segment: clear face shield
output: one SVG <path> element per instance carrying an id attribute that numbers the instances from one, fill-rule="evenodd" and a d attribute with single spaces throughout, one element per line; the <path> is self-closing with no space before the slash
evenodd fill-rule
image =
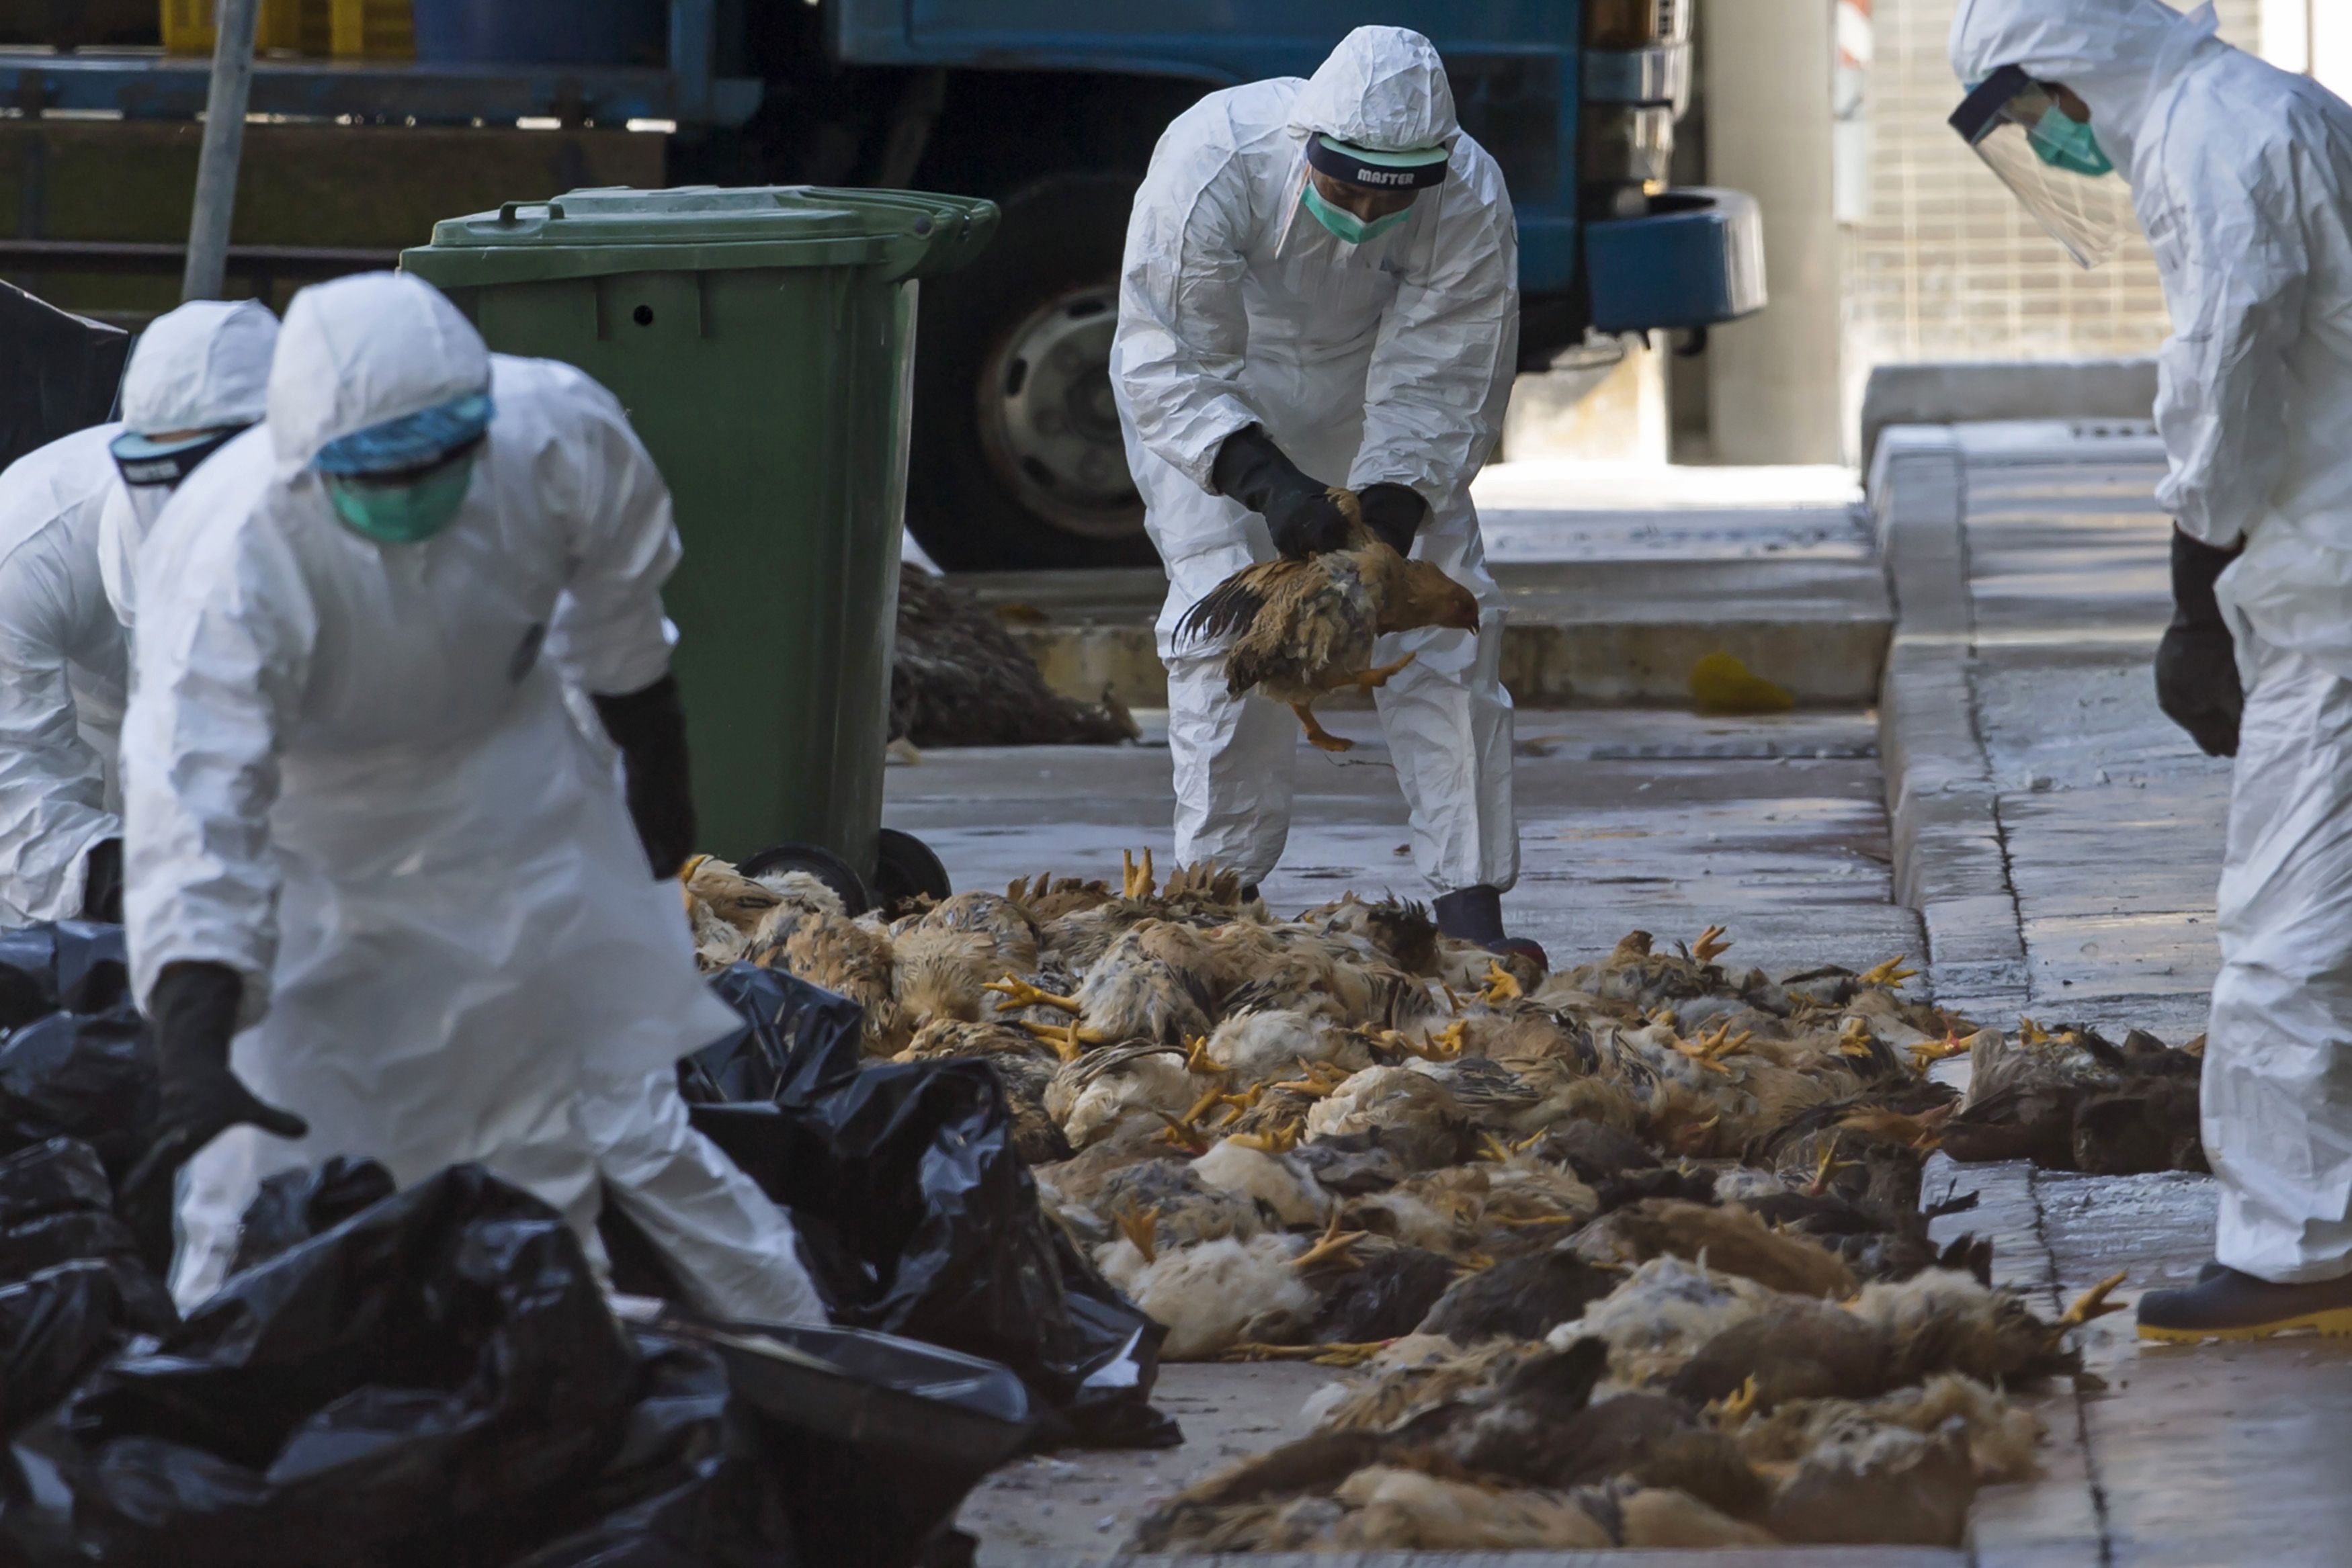
<path id="1" fill-rule="evenodd" d="M 2067 111 L 2058 92 L 2031 78 L 2021 68 L 2009 65 L 1973 89 L 1948 121 L 2046 232 L 2084 268 L 2093 268 L 2111 257 L 2136 220 L 2129 209 L 2129 193 L 2097 143 L 2093 127 Z"/>

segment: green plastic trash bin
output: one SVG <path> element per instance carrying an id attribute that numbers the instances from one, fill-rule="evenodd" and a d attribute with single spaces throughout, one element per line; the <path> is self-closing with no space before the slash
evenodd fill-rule
<path id="1" fill-rule="evenodd" d="M 912 193 L 795 187 L 592 189 L 437 223 L 431 245 L 404 252 L 403 268 L 445 289 L 498 352 L 564 360 L 617 394 L 672 490 L 685 555 L 664 596 L 681 637 L 675 667 L 686 696 L 703 845 L 736 859 L 784 841 L 821 845 L 871 883 L 877 873 L 898 552 L 906 476 L 917 279 L 960 267 L 986 245 L 998 214 L 988 201 Z"/>

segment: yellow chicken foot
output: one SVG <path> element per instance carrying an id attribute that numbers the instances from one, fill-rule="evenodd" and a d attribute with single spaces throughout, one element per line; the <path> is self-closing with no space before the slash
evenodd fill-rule
<path id="1" fill-rule="evenodd" d="M 1927 1042 L 1912 1045 L 1908 1050 L 1915 1071 L 1924 1073 L 1933 1063 L 1968 1053 L 1970 1048 L 1958 1039 L 1956 1032 L 1951 1032 L 1943 1042 Z"/>
<path id="2" fill-rule="evenodd" d="M 1076 998 L 1050 993 L 1009 973 L 1003 980 L 984 983 L 981 989 L 1006 998 L 1006 1002 L 998 1004 L 1002 1009 L 1036 1006 L 1051 1007 L 1075 1015 L 1082 1010 Z"/>
<path id="3" fill-rule="evenodd" d="M 1339 1231 L 1340 1218 L 1336 1211 L 1326 1231 L 1305 1251 L 1288 1261 L 1291 1268 L 1302 1270 L 1334 1258 L 1351 1260 L 1350 1251 L 1353 1245 L 1365 1238 L 1366 1233 L 1360 1230 L 1343 1232 Z"/>
<path id="4" fill-rule="evenodd" d="M 1123 1236 L 1136 1248 L 1148 1264 L 1156 1261 L 1156 1228 L 1162 1209 L 1156 1206 L 1148 1210 L 1140 1210 L 1132 1202 L 1110 1211 L 1110 1217 Z"/>
<path id="5" fill-rule="evenodd" d="M 1057 1027 L 1023 1020 L 1019 1027 L 1053 1049 L 1065 1063 L 1076 1061 L 1087 1046 L 1108 1043 L 1108 1037 L 1081 1030 L 1075 1020 L 1066 1026 Z"/>
<path id="6" fill-rule="evenodd" d="M 1412 653 L 1408 653 L 1401 658 L 1388 664 L 1372 666 L 1348 678 L 1360 690 L 1369 691 L 1381 688 L 1396 674 L 1413 663 L 1417 655 Z"/>
<path id="7" fill-rule="evenodd" d="M 1267 1086 L 1278 1091 L 1287 1091 L 1312 1098 L 1323 1098 L 1335 1091 L 1349 1075 L 1330 1064 L 1311 1062 L 1299 1058 L 1299 1065 L 1305 1077 L 1301 1080 L 1275 1082 Z"/>
<path id="8" fill-rule="evenodd" d="M 1222 1089 L 1212 1089 L 1183 1113 L 1180 1120 L 1188 1127 L 1197 1128 L 1201 1120 L 1227 1099 Z"/>
<path id="9" fill-rule="evenodd" d="M 1893 958 L 1873 967 L 1856 977 L 1857 983 L 1863 985 L 1899 987 L 1903 981 L 1916 976 L 1916 971 L 1901 967 L 1906 955 L 1898 955 Z"/>
<path id="10" fill-rule="evenodd" d="M 1726 939 L 1727 928 L 1720 925 L 1709 925 L 1690 948 L 1693 957 L 1702 964 L 1710 963 L 1733 945 Z"/>
<path id="11" fill-rule="evenodd" d="M 1674 1050 L 1690 1060 L 1699 1068 L 1727 1076 L 1731 1071 L 1710 1053 L 1706 1046 L 1701 1043 L 1676 1039 L 1672 1043 Z"/>
<path id="12" fill-rule="evenodd" d="M 1195 1155 L 1206 1153 L 1211 1145 L 1210 1140 L 1195 1127 L 1163 1111 L 1155 1110 L 1154 1113 L 1167 1125 L 1156 1136 L 1158 1140 L 1183 1149 Z"/>
<path id="13" fill-rule="evenodd" d="M 1152 851 L 1148 847 L 1141 852 L 1141 859 L 1139 865 L 1132 852 L 1122 851 L 1123 869 L 1122 895 L 1130 900 L 1147 899 L 1154 896 L 1157 887 Z"/>
<path id="14" fill-rule="evenodd" d="M 1302 725 L 1309 743 L 1320 750 L 1331 753 L 1343 753 L 1353 749 L 1353 742 L 1332 735 L 1322 727 L 1308 705 L 1302 703 L 1289 705 Z"/>
<path id="15" fill-rule="evenodd" d="M 2078 1297 L 2066 1310 L 2055 1327 L 2059 1333 L 2084 1325 L 2099 1317 L 2125 1310 L 2124 1303 L 2110 1302 L 2106 1297 L 2126 1281 L 2126 1273 L 2118 1272 L 2104 1280 Z"/>
<path id="16" fill-rule="evenodd" d="M 1230 1071 L 1227 1067 L 1218 1064 L 1207 1055 L 1207 1039 L 1203 1036 L 1194 1036 L 1185 1041 L 1185 1066 L 1188 1072 L 1206 1076 L 1223 1076 Z"/>
<path id="17" fill-rule="evenodd" d="M 1224 1142 L 1270 1155 L 1285 1154 L 1297 1147 L 1301 1129 L 1297 1124 L 1286 1124 L 1269 1132 L 1232 1134 Z"/>
<path id="18" fill-rule="evenodd" d="M 1812 1177 L 1804 1190 L 1810 1196 L 1822 1196 L 1827 1189 L 1829 1178 L 1836 1170 L 1856 1166 L 1861 1162 L 1838 1160 L 1835 1156 L 1835 1148 L 1833 1145 L 1824 1149 Z"/>
<path id="19" fill-rule="evenodd" d="M 1498 962 L 1490 961 L 1486 982 L 1477 994 L 1481 1000 L 1491 1006 L 1524 997 L 1524 990 L 1517 977 L 1502 967 Z"/>
<path id="20" fill-rule="evenodd" d="M 1711 1409 L 1719 1428 L 1735 1429 L 1745 1423 L 1756 1407 L 1759 1392 L 1757 1379 L 1751 1375 L 1744 1381 L 1741 1387 L 1716 1403 Z"/>

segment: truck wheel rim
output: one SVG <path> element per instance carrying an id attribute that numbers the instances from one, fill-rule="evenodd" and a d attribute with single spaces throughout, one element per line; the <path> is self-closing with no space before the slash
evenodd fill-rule
<path id="1" fill-rule="evenodd" d="M 1129 538 L 1141 533 L 1143 507 L 1128 469 L 1109 377 L 1109 354 L 1117 317 L 1116 288 L 1100 285 L 1062 293 L 1034 310 L 1007 333 L 984 364 L 978 389 L 980 430 L 989 464 L 1026 509 L 1066 532 L 1097 539 Z"/>

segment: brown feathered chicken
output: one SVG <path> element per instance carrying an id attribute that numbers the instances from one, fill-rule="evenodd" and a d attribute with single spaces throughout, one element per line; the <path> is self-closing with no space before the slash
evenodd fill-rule
<path id="1" fill-rule="evenodd" d="M 1349 546 L 1299 560 L 1286 558 L 1251 565 L 1227 578 L 1188 612 L 1177 629 L 1180 642 L 1204 643 L 1225 638 L 1228 689 L 1235 697 L 1253 692 L 1292 706 L 1312 744 L 1328 752 L 1349 751 L 1352 743 L 1327 733 L 1313 714 L 1312 704 L 1330 692 L 1380 687 L 1412 657 L 1381 667 L 1371 664 L 1376 637 L 1432 626 L 1475 632 L 1480 621 L 1475 596 L 1432 563 L 1402 557 L 1363 528 L 1353 492 L 1334 488 L 1329 494 L 1354 524 Z"/>

